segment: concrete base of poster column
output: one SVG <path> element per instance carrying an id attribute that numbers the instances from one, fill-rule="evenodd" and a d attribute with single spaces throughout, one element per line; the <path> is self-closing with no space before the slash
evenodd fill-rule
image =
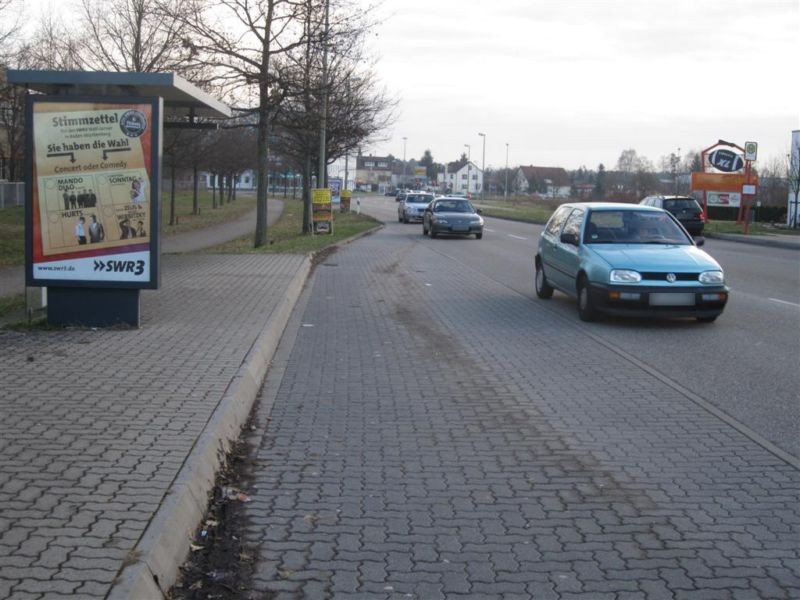
<path id="1" fill-rule="evenodd" d="M 49 325 L 65 326 L 106 327 L 121 325 L 140 327 L 140 289 L 85 288 L 48 287 L 47 320 Z"/>

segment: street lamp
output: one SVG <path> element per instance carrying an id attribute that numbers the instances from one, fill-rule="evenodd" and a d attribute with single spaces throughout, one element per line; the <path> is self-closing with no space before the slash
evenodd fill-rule
<path id="1" fill-rule="evenodd" d="M 407 137 L 403 137 L 404 146 L 403 155 L 403 183 L 405 186 L 406 180 L 406 145 Z"/>
<path id="2" fill-rule="evenodd" d="M 477 134 L 483 138 L 482 151 L 482 162 L 481 185 L 481 200 L 483 201 L 485 198 L 485 149 L 486 133 L 479 133 Z"/>
<path id="3" fill-rule="evenodd" d="M 506 154 L 505 177 L 504 198 L 507 198 L 508 194 L 508 163 L 509 147 L 509 143 L 506 143 Z"/>
<path id="4" fill-rule="evenodd" d="M 471 152 L 471 146 L 468 144 L 464 144 L 464 145 L 468 150 L 467 176 L 467 186 L 466 188 L 467 196 L 469 196 L 470 178 L 470 174 Z"/>

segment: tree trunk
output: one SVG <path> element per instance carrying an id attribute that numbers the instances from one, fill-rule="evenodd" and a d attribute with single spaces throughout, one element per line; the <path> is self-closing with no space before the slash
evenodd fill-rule
<path id="1" fill-rule="evenodd" d="M 225 190 L 224 185 L 225 187 L 225 176 L 221 173 L 219 177 L 219 202 L 218 206 L 221 207 L 224 205 Z"/>
<path id="2" fill-rule="evenodd" d="M 192 215 L 199 215 L 199 188 L 198 169 L 195 164 L 193 167 L 193 206 Z"/>
<path id="3" fill-rule="evenodd" d="M 217 179 L 217 175 L 214 171 L 211 174 L 212 204 L 212 209 L 217 209 L 217 198 L 216 193 Z"/>
<path id="4" fill-rule="evenodd" d="M 303 171 L 302 189 L 303 209 L 303 233 L 309 234 L 312 233 L 312 221 L 311 217 L 312 213 L 310 186 L 311 176 L 311 162 L 312 160 L 310 154 L 307 154 Z"/>
<path id="5" fill-rule="evenodd" d="M 268 101 L 268 89 L 265 76 L 260 83 L 260 98 L 258 132 L 257 151 L 257 210 L 256 227 L 254 241 L 254 247 L 260 247 L 267 244 L 267 229 L 268 165 L 268 142 L 269 138 Z M 265 58 L 263 70 L 265 75 L 268 68 L 268 64 Z"/>

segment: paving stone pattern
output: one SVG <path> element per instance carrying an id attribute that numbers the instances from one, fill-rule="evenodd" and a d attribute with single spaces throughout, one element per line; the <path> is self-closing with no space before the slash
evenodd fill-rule
<path id="1" fill-rule="evenodd" d="M 185 256 L 164 258 L 163 289 L 142 293 L 143 326 L 137 330 L 59 330 L 28 333 L 0 332 L 0 598 L 27 599 L 105 596 L 125 560 L 137 560 L 132 550 L 193 445 L 301 263 L 301 256 Z"/>
<path id="2" fill-rule="evenodd" d="M 800 473 L 641 368 L 590 338 L 581 326 L 552 315 L 541 302 L 525 298 L 435 251 L 449 240 L 410 240 L 396 225 L 336 253 L 315 271 L 311 295 L 257 452 L 246 540 L 259 550 L 253 589 L 269 598 L 566 599 L 709 599 L 800 598 Z"/>

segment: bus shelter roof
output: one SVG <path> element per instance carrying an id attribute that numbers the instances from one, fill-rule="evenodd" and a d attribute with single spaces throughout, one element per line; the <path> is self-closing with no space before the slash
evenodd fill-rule
<path id="1" fill-rule="evenodd" d="M 35 91 L 47 94 L 109 96 L 163 97 L 165 109 L 182 114 L 199 117 L 226 118 L 231 117 L 231 108 L 184 79 L 173 73 L 100 72 L 83 71 L 7 70 L 7 82 Z"/>

